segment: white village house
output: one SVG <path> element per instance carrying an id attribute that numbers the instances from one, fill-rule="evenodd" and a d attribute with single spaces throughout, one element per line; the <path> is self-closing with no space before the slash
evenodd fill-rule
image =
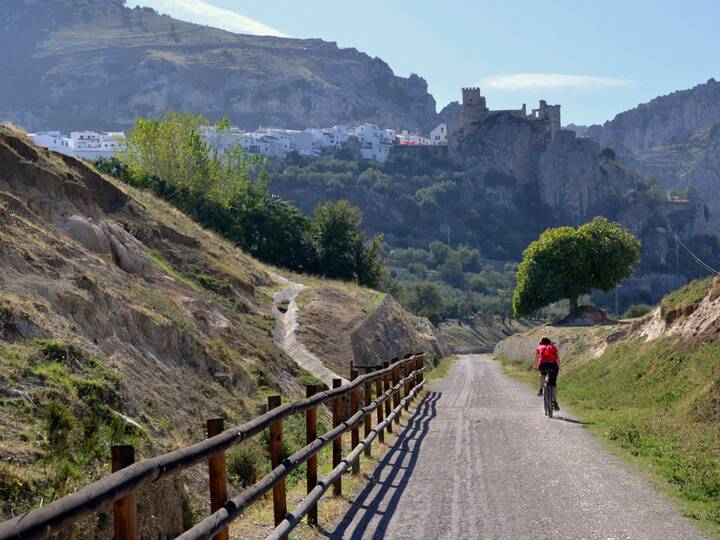
<path id="1" fill-rule="evenodd" d="M 69 137 L 64 136 L 57 131 L 48 131 L 28 134 L 30 138 L 38 145 L 68 156 L 91 161 L 101 158 L 109 159 L 125 148 L 125 134 L 121 132 L 104 132 L 84 131 L 72 132 Z"/>
<path id="2" fill-rule="evenodd" d="M 250 132 L 234 127 L 219 132 L 214 126 L 202 127 L 202 135 L 211 147 L 221 153 L 237 144 L 249 152 L 265 156 L 282 158 L 293 151 L 303 156 L 316 157 L 322 155 L 323 149 L 340 150 L 353 136 L 359 141 L 362 158 L 382 163 L 387 160 L 393 145 L 438 145 L 447 144 L 447 126 L 441 123 L 431 133 L 430 138 L 405 130 L 399 132 L 389 129 L 382 129 L 373 124 L 366 123 L 352 128 L 336 125 L 330 128 L 309 128 L 303 131 L 269 127 Z M 110 158 L 125 148 L 125 134 L 121 132 L 76 131 L 65 137 L 58 131 L 45 131 L 29 135 L 36 144 L 69 156 L 92 161 L 101 158 Z"/>
<path id="3" fill-rule="evenodd" d="M 437 127 L 432 130 L 430 134 L 430 144 L 435 145 L 447 145 L 448 140 L 447 129 L 447 125 L 444 123 L 440 123 Z"/>

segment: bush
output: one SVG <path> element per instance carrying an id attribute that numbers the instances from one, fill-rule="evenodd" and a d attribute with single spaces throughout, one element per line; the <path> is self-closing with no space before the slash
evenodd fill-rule
<path id="1" fill-rule="evenodd" d="M 641 317 L 645 315 L 650 312 L 654 308 L 646 304 L 634 304 L 629 306 L 623 315 L 624 318 L 634 318 Z"/>
<path id="2" fill-rule="evenodd" d="M 269 471 L 269 456 L 267 450 L 258 439 L 252 438 L 231 449 L 226 453 L 226 457 L 228 473 L 232 481 L 239 483 L 244 488 L 254 484 L 261 477 Z"/>

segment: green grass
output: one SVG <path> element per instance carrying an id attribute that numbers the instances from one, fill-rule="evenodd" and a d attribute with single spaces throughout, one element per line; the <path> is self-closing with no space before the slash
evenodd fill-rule
<path id="1" fill-rule="evenodd" d="M 559 382 L 560 400 L 583 419 L 592 423 L 592 431 L 634 464 L 651 473 L 661 490 L 673 498 L 684 515 L 695 520 L 713 536 L 720 538 L 720 341 L 698 346 L 683 345 L 674 339 L 666 338 L 650 342 L 631 340 L 611 346 L 598 359 L 566 356 Z M 525 365 L 500 359 L 508 373 L 534 386 L 538 376 Z"/>
<path id="2" fill-rule="evenodd" d="M 166 260 L 158 250 L 150 250 L 148 254 L 152 262 L 160 269 L 168 275 L 180 282 L 195 290 L 198 290 L 198 285 L 179 272 L 175 270 L 173 266 Z"/>
<path id="3" fill-rule="evenodd" d="M 27 427 L 22 433 L 0 433 L 0 447 L 7 445 L 32 452 L 35 457 L 26 467 L 4 461 L 0 465 L 0 519 L 31 509 L 41 499 L 51 501 L 70 493 L 87 482 L 88 477 L 98 476 L 109 461 L 109 446 L 116 442 L 130 443 L 139 448 L 144 439 L 141 433 L 121 419 L 118 413 L 126 410 L 119 375 L 98 359 L 87 355 L 73 343 L 57 340 L 33 340 L 0 347 L 0 380 L 10 388 L 25 391 L 26 399 L 9 399 L 0 401 L 0 410 L 4 416 Z"/>
<path id="4" fill-rule="evenodd" d="M 436 361 L 431 360 L 425 365 L 430 368 L 425 375 L 425 379 L 429 382 L 433 382 L 445 378 L 454 364 L 459 358 L 457 355 L 452 355 L 440 359 Z"/>
<path id="5" fill-rule="evenodd" d="M 684 287 L 666 296 L 661 303 L 661 308 L 663 315 L 666 319 L 670 318 L 674 319 L 676 314 L 690 312 L 694 310 L 697 306 L 708 293 L 711 287 L 713 279 L 711 276 L 707 278 L 693 281 Z"/>

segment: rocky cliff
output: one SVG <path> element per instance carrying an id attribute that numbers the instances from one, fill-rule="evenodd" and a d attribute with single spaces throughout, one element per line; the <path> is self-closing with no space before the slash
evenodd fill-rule
<path id="1" fill-rule="evenodd" d="M 336 44 L 316 39 L 303 40 L 241 35 L 176 20 L 147 8 L 128 9 L 122 0 L 5 0 L 0 3 L 0 46 L 5 52 L 0 61 L 0 120 L 9 120 L 29 130 L 114 129 L 128 128 L 136 116 L 156 116 L 168 109 L 203 113 L 212 119 L 227 116 L 233 124 L 252 129 L 262 124 L 290 127 L 326 126 L 367 122 L 399 128 L 430 129 L 436 120 L 435 102 L 422 78 L 415 75 L 406 78 L 395 76 L 387 63 L 353 49 L 339 49 Z"/>
<path id="2" fill-rule="evenodd" d="M 622 150 L 639 151 L 652 149 L 661 146 L 682 143 L 698 132 L 709 128 L 715 123 L 720 122 L 720 82 L 711 79 L 688 90 L 677 91 L 667 95 L 658 97 L 633 109 L 621 113 L 601 126 L 590 126 L 589 133 L 601 143 Z"/>
<path id="3" fill-rule="evenodd" d="M 704 84 L 656 98 L 631 110 L 623 112 L 601 126 L 575 126 L 571 127 L 579 134 L 591 136 L 601 144 L 613 148 L 633 169 L 658 182 L 661 187 L 684 195 L 695 192 L 701 196 L 708 210 L 710 230 L 714 233 L 720 232 L 720 131 L 720 83 L 711 78 Z"/>

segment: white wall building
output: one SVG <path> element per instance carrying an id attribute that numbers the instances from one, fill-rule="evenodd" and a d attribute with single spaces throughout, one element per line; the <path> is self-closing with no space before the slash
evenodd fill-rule
<path id="1" fill-rule="evenodd" d="M 121 132 L 104 132 L 84 131 L 72 132 L 68 138 L 55 131 L 28 134 L 30 138 L 38 145 L 63 154 L 80 159 L 94 161 L 100 158 L 108 159 L 113 157 L 120 151 L 125 150 L 125 134 Z"/>
<path id="2" fill-rule="evenodd" d="M 447 125 L 444 123 L 440 123 L 437 127 L 432 130 L 430 134 L 430 140 L 432 145 L 447 145 L 448 140 L 447 131 Z"/>
<path id="3" fill-rule="evenodd" d="M 390 130 L 382 130 L 375 125 L 371 124 L 363 124 L 351 130 L 351 135 L 355 136 L 359 141 L 361 146 L 361 156 L 365 159 L 373 160 L 383 163 L 389 155 L 390 149 L 393 143 L 392 134 L 395 133 Z"/>
<path id="4" fill-rule="evenodd" d="M 431 143 L 430 139 L 421 135 L 417 133 L 411 132 L 407 130 L 403 130 L 397 134 L 395 139 L 398 144 L 405 145 L 430 145 Z"/>

